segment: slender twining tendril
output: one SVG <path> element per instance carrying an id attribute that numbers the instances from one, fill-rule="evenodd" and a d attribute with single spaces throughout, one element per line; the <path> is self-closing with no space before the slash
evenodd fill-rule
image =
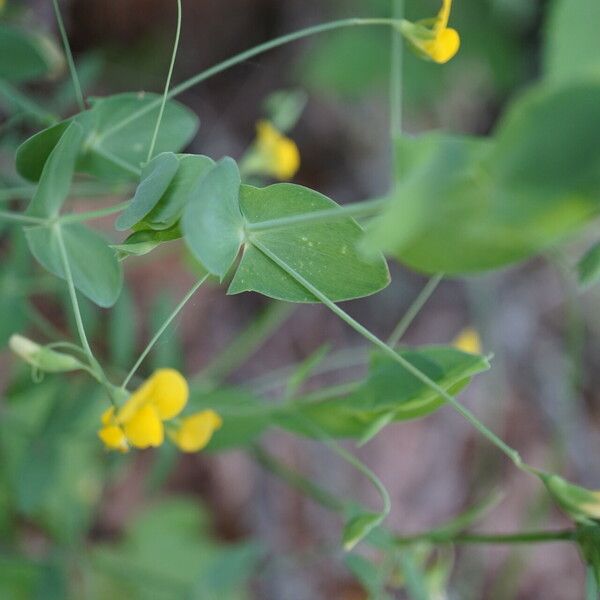
<path id="1" fill-rule="evenodd" d="M 182 15 L 182 9 L 181 0 L 177 0 L 177 20 L 176 31 L 172 55 L 163 95 L 157 119 L 147 157 L 147 162 L 152 159 L 159 131 L 165 108 L 169 89 L 173 72 L 178 50 L 181 31 Z"/>
<path id="2" fill-rule="evenodd" d="M 85 102 L 81 86 L 75 65 L 70 45 L 64 24 L 58 1 L 59 0 L 53 0 L 54 10 L 63 45 L 75 93 L 76 100 L 80 110 L 85 110 Z"/>

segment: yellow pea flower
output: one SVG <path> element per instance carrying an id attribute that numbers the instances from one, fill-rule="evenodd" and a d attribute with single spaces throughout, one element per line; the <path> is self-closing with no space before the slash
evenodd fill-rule
<path id="1" fill-rule="evenodd" d="M 416 23 L 411 23 L 407 21 L 403 21 L 400 26 L 401 31 L 412 45 L 422 57 L 440 64 L 446 63 L 458 53 L 460 46 L 460 34 L 454 29 L 448 27 L 452 3 L 452 0 L 442 0 L 442 6 L 436 18 L 423 20 Z"/>
<path id="2" fill-rule="evenodd" d="M 221 417 L 214 410 L 206 410 L 183 418 L 177 428 L 171 432 L 171 440 L 184 452 L 196 452 L 204 448 L 210 441 L 215 431 L 221 427 L 222 423 Z"/>
<path id="3" fill-rule="evenodd" d="M 108 449 L 126 451 L 131 446 L 141 449 L 160 446 L 164 440 L 164 422 L 177 416 L 184 408 L 188 400 L 189 392 L 188 385 L 184 377 L 177 371 L 173 369 L 159 369 L 139 389 L 134 392 L 120 409 L 109 408 L 102 416 L 102 427 L 97 434 Z"/>
<path id="4" fill-rule="evenodd" d="M 260 120 L 256 126 L 257 133 L 256 140 L 242 164 L 243 171 L 247 174 L 260 174 L 269 176 L 282 181 L 288 180 L 294 177 L 300 166 L 300 155 L 299 150 L 295 142 L 281 133 L 272 123 L 266 120 Z"/>
<path id="5" fill-rule="evenodd" d="M 472 327 L 467 327 L 460 332 L 453 341 L 452 345 L 456 348 L 464 352 L 472 354 L 481 354 L 482 348 L 480 337 L 477 331 Z"/>

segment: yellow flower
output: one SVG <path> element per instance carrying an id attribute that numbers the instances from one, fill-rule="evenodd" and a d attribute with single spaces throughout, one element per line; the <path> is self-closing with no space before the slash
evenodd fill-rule
<path id="1" fill-rule="evenodd" d="M 186 380 L 178 371 L 171 369 L 160 369 L 153 374 L 139 389 L 134 392 L 120 409 L 109 408 L 102 416 L 102 428 L 97 433 L 108 449 L 127 451 L 130 445 L 141 449 L 160 446 L 164 440 L 164 422 L 177 416 L 184 408 L 188 400 L 189 392 Z"/>
<path id="2" fill-rule="evenodd" d="M 482 349 L 479 334 L 473 327 L 467 327 L 460 332 L 454 340 L 452 344 L 454 347 L 464 352 L 472 354 L 480 354 Z"/>
<path id="3" fill-rule="evenodd" d="M 171 432 L 171 439 L 177 445 L 179 449 L 185 452 L 196 452 L 204 448 L 210 441 L 215 430 L 219 429 L 222 424 L 222 418 L 214 411 L 210 409 L 182 418 L 177 429 Z"/>
<path id="4" fill-rule="evenodd" d="M 437 16 L 433 19 L 427 19 L 413 24 L 407 21 L 402 22 L 400 29 L 409 41 L 421 56 L 440 64 L 446 63 L 456 55 L 460 47 L 460 36 L 456 30 L 448 27 L 452 0 L 442 0 L 443 4 Z"/>
<path id="5" fill-rule="evenodd" d="M 269 121 L 262 120 L 257 123 L 257 135 L 256 140 L 246 162 L 245 169 L 247 173 L 268 175 L 282 181 L 292 179 L 300 167 L 300 154 L 296 143 L 284 135 Z"/>

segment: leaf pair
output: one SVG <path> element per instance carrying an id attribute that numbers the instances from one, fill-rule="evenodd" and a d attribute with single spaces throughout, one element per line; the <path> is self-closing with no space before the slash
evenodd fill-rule
<path id="1" fill-rule="evenodd" d="M 295 302 L 317 302 L 316 298 L 260 249 L 265 247 L 334 301 L 346 300 L 370 295 L 384 288 L 390 282 L 387 266 L 381 254 L 368 260 L 358 251 L 357 244 L 363 231 L 353 219 L 347 218 L 326 222 L 290 223 L 287 219 L 337 207 L 336 203 L 317 192 L 292 184 L 278 184 L 261 189 L 242 184 L 237 164 L 231 158 L 225 158 L 215 164 L 207 157 L 163 154 L 150 163 L 144 171 L 132 204 L 117 222 L 117 229 L 133 227 L 137 230 L 119 250 L 125 253 L 140 254 L 150 250 L 165 236 L 172 240 L 181 233 L 189 249 L 210 273 L 222 280 L 228 275 L 241 251 L 242 255 L 229 287 L 229 294 L 255 291 L 280 300 Z"/>

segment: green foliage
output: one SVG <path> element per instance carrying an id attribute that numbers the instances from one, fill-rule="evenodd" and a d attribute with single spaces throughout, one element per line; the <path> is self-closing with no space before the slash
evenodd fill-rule
<path id="1" fill-rule="evenodd" d="M 263 189 L 243 185 L 240 194 L 240 208 L 247 223 L 252 227 L 247 237 L 242 258 L 231 283 L 229 293 L 234 294 L 246 291 L 256 291 L 276 299 L 295 302 L 316 302 L 314 296 L 256 247 L 254 240 L 264 246 L 335 302 L 371 295 L 389 284 L 389 273 L 381 255 L 367 260 L 358 252 L 356 245 L 362 232 L 361 227 L 352 219 L 340 219 L 333 222 L 287 225 L 278 226 L 260 229 L 261 224 L 321 210 L 326 210 L 337 206 L 334 202 L 321 194 L 303 187 L 291 184 L 276 184 Z"/>
<path id="2" fill-rule="evenodd" d="M 190 200 L 185 208 L 182 220 L 182 229 L 187 246 L 195 256 L 211 273 L 223 280 L 233 263 L 238 253 L 244 237 L 244 220 L 239 207 L 239 198 L 241 179 L 237 164 L 231 158 L 225 158 L 212 167 L 205 176 L 200 179 L 190 195 Z"/>
<path id="3" fill-rule="evenodd" d="M 85 140 L 77 164 L 77 172 L 85 173 L 106 181 L 138 179 L 141 166 L 145 161 L 159 109 L 159 97 L 153 94 L 140 94 L 127 93 L 90 100 L 92 107 L 72 118 L 84 128 Z M 167 103 L 155 148 L 156 153 L 177 152 L 187 145 L 197 130 L 199 119 L 189 110 L 175 101 Z M 68 122 L 62 122 L 35 135 L 21 145 L 17 152 L 16 161 L 17 170 L 24 177 L 35 182 L 39 179 L 49 154 L 68 125 Z"/>
<path id="4" fill-rule="evenodd" d="M 600 177 L 597 167 L 600 156 L 596 140 L 600 125 L 600 117 L 596 108 L 600 99 L 600 84 L 594 80 L 565 87 L 540 86 L 530 91 L 514 104 L 498 128 L 493 141 L 432 134 L 413 140 L 404 138 L 397 141 L 398 154 L 397 169 L 398 184 L 388 208 L 369 231 L 365 244 L 369 249 L 384 250 L 416 269 L 429 272 L 468 273 L 497 268 L 526 258 L 561 241 L 589 223 L 600 212 Z"/>
<path id="5" fill-rule="evenodd" d="M 93 551 L 91 558 L 93 569 L 93 598 L 124 597 L 141 600 L 150 597 L 157 600 L 175 600 L 183 597 L 200 600 L 215 598 L 226 600 L 241 600 L 248 597 L 243 591 L 245 581 L 255 569 L 262 551 L 254 544 L 222 545 L 211 540 L 206 516 L 201 512 L 196 501 L 178 498 L 163 502 L 139 515 L 130 525 L 125 537 L 119 544 L 98 546 Z"/>
<path id="6" fill-rule="evenodd" d="M 303 401 L 301 397 L 294 403 L 292 409 L 284 409 L 276 416 L 279 424 L 289 430 L 302 435 L 313 437 L 314 431 L 306 425 L 306 421 L 317 424 L 322 430 L 335 437 L 351 437 L 364 441 L 375 434 L 384 426 L 393 421 L 401 421 L 424 417 L 437 409 L 445 403 L 435 392 L 396 362 L 385 356 L 373 354 L 367 379 L 358 383 L 356 389 L 339 397 Z M 401 356 L 418 368 L 444 389 L 456 393 L 466 386 L 473 375 L 489 369 L 489 363 L 484 357 L 468 354 L 450 347 L 435 346 L 412 350 L 400 351 Z"/>
<path id="7" fill-rule="evenodd" d="M 110 307 L 116 302 L 121 290 L 123 279 L 122 270 L 114 253 L 101 235 L 81 224 L 72 224 L 59 227 L 32 227 L 25 232 L 31 252 L 41 265 L 56 276 L 66 279 L 58 235 L 62 236 L 67 257 L 75 286 L 87 297 L 101 307 Z"/>
<path id="8" fill-rule="evenodd" d="M 598 24 L 600 20 L 600 4 L 595 0 L 554 0 L 550 5 L 550 12 L 546 27 L 546 39 L 544 57 L 545 74 L 550 80 L 555 81 L 575 80 L 586 75 L 593 75 L 600 76 L 600 36 L 598 36 Z"/>
<path id="9" fill-rule="evenodd" d="M 32 33 L 4 24 L 0 24 L 0 78 L 15 82 L 23 83 L 44 77 L 58 74 L 64 66 L 64 58 L 54 43 L 49 39 L 37 33 Z"/>
<path id="10" fill-rule="evenodd" d="M 35 217 L 46 218 L 53 218 L 57 217 L 64 202 L 68 196 L 75 170 L 75 163 L 83 141 L 83 128 L 76 122 L 72 122 L 67 127 L 50 153 L 42 171 L 36 191 L 28 208 L 27 214 Z"/>
<path id="11" fill-rule="evenodd" d="M 140 181 L 133 199 L 129 205 L 120 215 L 115 224 L 116 230 L 123 231 L 129 229 L 144 218 L 154 208 L 166 191 L 176 174 L 179 167 L 179 162 L 176 155 L 170 151 L 158 155 L 143 167 Z"/>
<path id="12" fill-rule="evenodd" d="M 597 283 L 600 278 L 600 242 L 591 247 L 588 251 L 580 260 L 577 266 L 579 283 L 582 288 L 590 287 L 596 283 Z"/>

